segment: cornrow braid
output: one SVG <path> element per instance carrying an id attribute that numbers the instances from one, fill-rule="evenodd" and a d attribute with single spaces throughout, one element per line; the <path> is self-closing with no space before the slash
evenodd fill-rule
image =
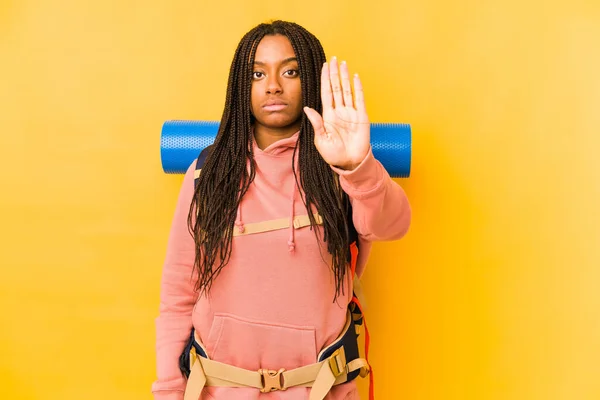
<path id="1" fill-rule="evenodd" d="M 268 24 L 261 24 L 246 33 L 236 49 L 230 69 L 224 110 L 212 151 L 207 157 L 195 190 L 188 218 L 188 228 L 195 241 L 195 259 L 194 268 L 198 276 L 195 287 L 201 293 L 208 293 L 215 279 L 229 261 L 232 249 L 233 230 L 239 204 L 254 179 L 256 171 L 252 148 L 252 127 L 254 120 L 251 111 L 251 88 L 254 57 L 259 43 L 265 35 L 284 35 L 289 39 L 298 61 L 303 104 L 322 114 L 322 104 L 320 94 L 320 82 L 321 68 L 326 60 L 324 51 L 318 39 L 298 24 L 282 21 L 274 21 Z M 334 302 L 340 294 L 344 294 L 344 282 L 348 270 L 349 250 L 349 230 L 347 220 L 348 197 L 340 188 L 337 176 L 320 155 L 314 144 L 314 130 L 308 118 L 302 112 L 299 138 L 293 153 L 292 169 L 308 215 L 317 239 L 325 242 L 332 257 L 332 267 L 335 283 Z M 313 206 L 322 217 L 324 234 L 321 239 L 312 210 Z M 297 156 L 299 172 L 295 170 Z"/>

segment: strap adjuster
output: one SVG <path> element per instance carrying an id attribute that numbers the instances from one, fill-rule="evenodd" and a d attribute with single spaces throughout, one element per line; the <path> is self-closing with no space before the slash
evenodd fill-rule
<path id="1" fill-rule="evenodd" d="M 190 351 L 189 368 L 191 372 L 191 370 L 194 364 L 197 360 L 197 354 L 196 350 L 194 346 L 192 346 Z"/>
<path id="2" fill-rule="evenodd" d="M 258 372 L 261 377 L 261 383 L 263 387 L 260 391 L 263 393 L 266 393 L 279 390 L 285 391 L 286 390 L 283 373 L 286 369 L 282 368 L 277 371 L 264 369 L 259 369 Z"/>
<path id="3" fill-rule="evenodd" d="M 344 348 L 340 347 L 333 353 L 329 359 L 329 366 L 333 374 L 336 378 L 342 375 L 346 370 L 347 365 Z"/>

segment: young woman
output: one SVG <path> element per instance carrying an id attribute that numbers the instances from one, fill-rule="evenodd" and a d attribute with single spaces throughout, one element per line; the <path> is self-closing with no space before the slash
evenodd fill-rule
<path id="1" fill-rule="evenodd" d="M 316 399 L 358 399 L 354 376 L 368 374 L 368 367 L 345 338 L 356 324 L 348 310 L 353 298 L 353 278 L 362 274 L 373 241 L 399 239 L 407 232 L 412 214 L 406 195 L 373 156 L 370 145 L 370 127 L 359 76 L 349 76 L 348 65 L 333 58 L 327 62 L 319 39 L 297 24 L 277 20 L 251 29 L 239 43 L 231 65 L 225 106 L 217 136 L 202 165 L 194 162 L 186 173 L 174 215 L 161 284 L 160 314 L 157 320 L 157 381 L 152 385 L 155 400 L 184 400 L 211 399 L 276 399 L 287 400 Z"/>

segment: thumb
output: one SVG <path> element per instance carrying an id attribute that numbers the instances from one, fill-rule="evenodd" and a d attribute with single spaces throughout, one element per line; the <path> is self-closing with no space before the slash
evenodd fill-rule
<path id="1" fill-rule="evenodd" d="M 304 107 L 303 109 L 307 117 L 311 123 L 315 132 L 315 135 L 321 135 L 325 133 L 323 119 L 321 115 L 315 110 L 309 107 Z"/>

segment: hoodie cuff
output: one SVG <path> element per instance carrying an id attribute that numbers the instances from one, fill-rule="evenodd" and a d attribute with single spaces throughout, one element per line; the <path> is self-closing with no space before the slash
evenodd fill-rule
<path id="1" fill-rule="evenodd" d="M 370 148 L 366 156 L 356 168 L 352 170 L 345 170 L 332 166 L 331 167 L 340 177 L 340 184 L 345 192 L 352 197 L 360 197 L 375 191 L 381 186 L 385 175 L 385 171 L 382 165 L 373 157 L 372 148 Z"/>

